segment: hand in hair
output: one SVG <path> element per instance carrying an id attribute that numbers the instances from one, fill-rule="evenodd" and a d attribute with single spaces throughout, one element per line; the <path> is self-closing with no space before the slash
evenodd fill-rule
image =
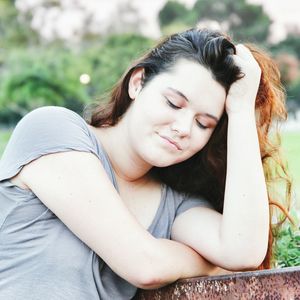
<path id="1" fill-rule="evenodd" d="M 226 101 L 226 110 L 228 114 L 233 113 L 237 113 L 247 111 L 254 111 L 255 105 L 255 101 L 260 81 L 261 75 L 261 70 L 257 62 L 247 47 L 241 44 L 236 46 L 236 54 L 233 56 L 236 63 L 241 69 L 241 78 L 232 84 L 229 90 Z"/>

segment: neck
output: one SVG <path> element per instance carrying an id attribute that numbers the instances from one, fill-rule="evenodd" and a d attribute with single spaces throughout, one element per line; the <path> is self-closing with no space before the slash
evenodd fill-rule
<path id="1" fill-rule="evenodd" d="M 93 127 L 94 132 L 107 153 L 115 173 L 118 182 L 139 183 L 143 184 L 145 181 L 150 179 L 148 173 L 152 166 L 144 161 L 132 148 L 129 141 L 127 134 L 125 123 L 121 120 L 118 124 L 112 127 L 103 127 L 97 128 Z"/>

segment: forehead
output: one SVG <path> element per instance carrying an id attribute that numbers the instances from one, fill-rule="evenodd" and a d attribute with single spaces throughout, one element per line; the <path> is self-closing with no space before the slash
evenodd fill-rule
<path id="1" fill-rule="evenodd" d="M 155 83 L 158 89 L 162 91 L 172 91 L 168 88 L 170 87 L 179 91 L 188 98 L 190 103 L 200 110 L 207 110 L 216 114 L 220 117 L 224 109 L 226 94 L 224 87 L 213 78 L 212 73 L 208 69 L 196 62 L 185 59 L 180 59 L 175 64 L 172 69 L 167 72 L 161 74 L 155 77 Z"/>

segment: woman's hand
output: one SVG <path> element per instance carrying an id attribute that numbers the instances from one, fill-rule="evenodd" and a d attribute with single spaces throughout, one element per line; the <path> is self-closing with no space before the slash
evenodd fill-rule
<path id="1" fill-rule="evenodd" d="M 235 63 L 241 68 L 241 72 L 245 75 L 243 77 L 232 84 L 229 90 L 226 101 L 226 108 L 227 114 L 238 113 L 246 111 L 254 112 L 255 105 L 255 101 L 260 81 L 261 74 L 261 70 L 257 62 L 253 56 L 251 52 L 246 46 L 240 44 L 236 46 L 236 55 L 233 55 Z"/>

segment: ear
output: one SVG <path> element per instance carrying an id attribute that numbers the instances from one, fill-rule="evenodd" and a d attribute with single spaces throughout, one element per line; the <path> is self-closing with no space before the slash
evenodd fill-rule
<path id="1" fill-rule="evenodd" d="M 131 75 L 128 86 L 128 92 L 129 96 L 132 100 L 136 98 L 136 97 L 139 93 L 142 87 L 142 81 L 144 72 L 144 68 L 139 68 L 135 70 L 134 70 L 132 74 Z"/>

